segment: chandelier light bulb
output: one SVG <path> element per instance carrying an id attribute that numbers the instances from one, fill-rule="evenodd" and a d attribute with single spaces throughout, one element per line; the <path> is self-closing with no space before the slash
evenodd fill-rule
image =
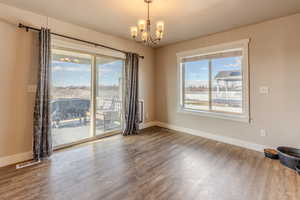
<path id="1" fill-rule="evenodd" d="M 134 27 L 131 27 L 131 36 L 134 38 L 136 38 L 138 34 L 138 28 L 136 26 L 132 26 Z"/>
<path id="2" fill-rule="evenodd" d="M 162 21 L 158 21 L 160 22 L 157 22 L 156 26 L 158 31 L 163 32 L 164 30 L 164 22 Z"/>
<path id="3" fill-rule="evenodd" d="M 163 36 L 163 32 L 158 30 L 156 30 L 156 38 L 160 40 L 161 40 Z"/>
<path id="4" fill-rule="evenodd" d="M 138 22 L 138 26 L 140 31 L 143 32 L 146 30 L 146 20 L 139 20 Z"/>
<path id="5" fill-rule="evenodd" d="M 148 33 L 147 32 L 143 32 L 141 38 L 143 42 L 146 42 L 148 38 Z"/>

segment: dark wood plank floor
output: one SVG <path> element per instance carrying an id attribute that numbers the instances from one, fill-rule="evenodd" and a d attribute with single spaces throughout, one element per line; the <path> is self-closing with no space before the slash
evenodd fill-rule
<path id="1" fill-rule="evenodd" d="M 73 200 L 177 200 L 263 200 L 300 200 L 300 177 L 293 171 L 280 165 L 278 161 L 266 159 L 261 153 L 186 134 L 168 132 L 162 129 L 151 129 L 139 135 L 127 137 L 115 136 L 82 146 L 54 153 L 52 159 L 42 164 L 19 170 L 15 170 L 13 166 L 0 169 L 0 199 L 11 200 L 17 199 L 24 200 L 42 199 Z"/>

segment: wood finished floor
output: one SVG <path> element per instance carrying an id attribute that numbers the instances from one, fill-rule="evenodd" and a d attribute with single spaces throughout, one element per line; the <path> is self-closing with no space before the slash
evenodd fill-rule
<path id="1" fill-rule="evenodd" d="M 44 199 L 71 200 L 288 200 L 300 200 L 300 177 L 293 171 L 280 165 L 280 162 L 267 159 L 260 153 L 230 145 L 221 143 L 195 136 L 179 133 L 170 133 L 163 129 L 151 129 L 139 135 L 126 137 L 115 136 L 89 144 L 54 153 L 50 160 L 42 164 L 19 170 L 15 170 L 13 166 L 0 169 L 0 199 L 11 200 L 17 199 L 22 200 Z"/>

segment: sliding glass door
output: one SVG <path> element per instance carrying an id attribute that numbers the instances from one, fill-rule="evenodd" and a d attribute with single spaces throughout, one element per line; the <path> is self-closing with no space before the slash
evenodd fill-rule
<path id="1" fill-rule="evenodd" d="M 67 50 L 52 49 L 51 87 L 50 115 L 53 140 L 53 147 L 65 146 L 94 138 L 98 135 L 102 135 L 120 131 L 122 127 L 122 81 L 124 60 L 92 54 L 75 52 Z"/>
<path id="2" fill-rule="evenodd" d="M 96 134 L 100 135 L 110 131 L 120 130 L 122 122 L 122 94 L 123 90 L 122 86 L 123 68 L 123 60 L 105 57 L 96 57 L 96 115 Z"/>

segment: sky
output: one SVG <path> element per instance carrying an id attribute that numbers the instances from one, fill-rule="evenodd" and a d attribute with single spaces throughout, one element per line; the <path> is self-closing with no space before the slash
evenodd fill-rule
<path id="1" fill-rule="evenodd" d="M 52 74 L 51 72 L 52 85 L 56 87 L 61 86 L 59 87 L 76 86 L 91 86 L 91 64 L 82 64 L 63 62 L 57 61 L 53 61 L 52 64 Z M 97 75 L 101 74 L 99 80 L 101 85 L 119 85 L 119 79 L 122 75 L 123 61 L 115 61 L 110 63 L 105 64 L 97 65 L 98 72 Z"/>
<path id="2" fill-rule="evenodd" d="M 91 86 L 91 64 L 80 64 L 57 61 L 52 61 L 52 85 L 56 87 L 58 86 L 62 87 L 71 86 Z M 207 84 L 208 78 L 208 60 L 203 60 L 195 62 L 186 62 L 186 69 L 185 78 L 187 86 L 194 85 L 198 86 Z M 119 85 L 119 79 L 122 75 L 123 62 L 121 60 L 105 64 L 97 65 L 98 72 L 97 75 L 101 74 L 99 81 L 101 85 Z M 214 77 L 219 71 L 234 70 L 241 70 L 241 57 L 230 57 L 226 58 L 214 59 L 212 61 L 212 76 Z"/>
<path id="3" fill-rule="evenodd" d="M 209 84 L 208 83 L 209 77 L 209 71 L 208 73 L 209 68 L 208 66 L 209 61 L 207 60 L 200 60 L 202 61 L 191 62 L 187 62 L 185 66 L 185 78 L 187 86 L 188 87 L 192 85 L 196 86 Z M 241 70 L 241 57 L 230 57 L 226 58 L 212 59 L 212 77 L 214 77 L 221 71 Z"/>

